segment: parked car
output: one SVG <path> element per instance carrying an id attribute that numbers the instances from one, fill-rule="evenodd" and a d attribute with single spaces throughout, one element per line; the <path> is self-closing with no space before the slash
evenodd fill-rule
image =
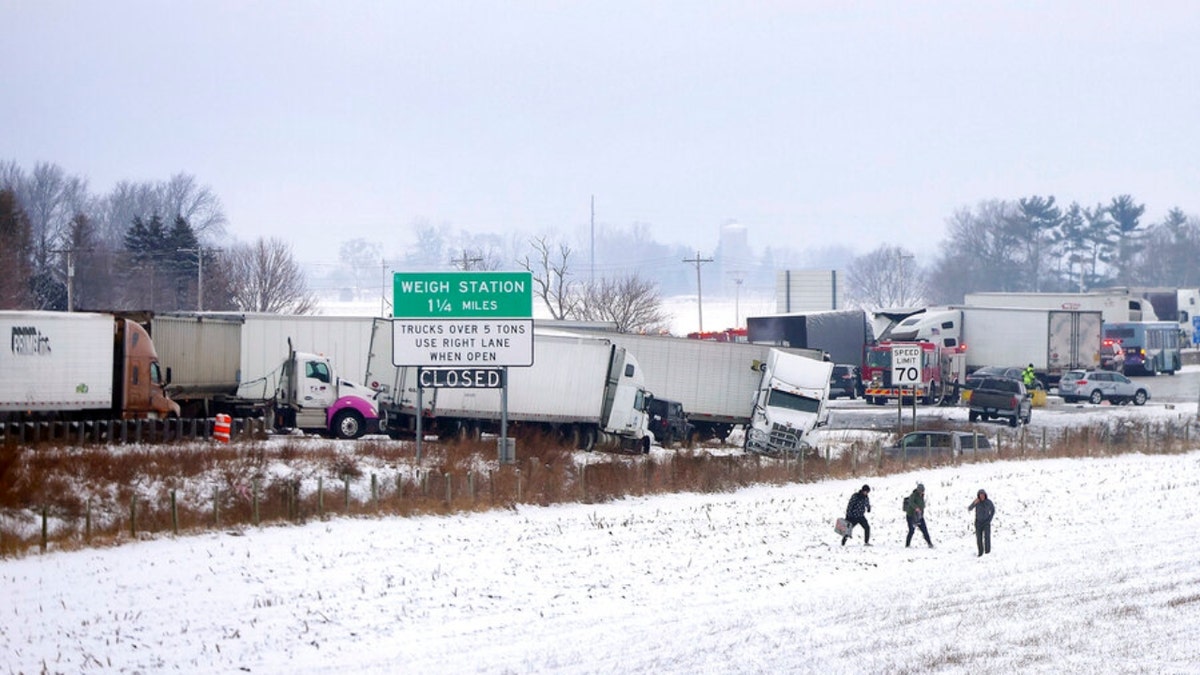
<path id="1" fill-rule="evenodd" d="M 1118 340 L 1106 339 L 1102 343 L 1100 353 L 1101 357 L 1100 366 L 1101 370 L 1107 370 L 1124 374 L 1125 368 L 1125 352 Z"/>
<path id="2" fill-rule="evenodd" d="M 1022 423 L 1029 424 L 1031 417 L 1032 397 L 1021 380 L 998 377 L 987 377 L 980 381 L 971 392 L 968 418 L 972 423 L 980 419 L 985 421 L 995 418 L 1006 418 L 1011 426 L 1015 427 Z"/>
<path id="3" fill-rule="evenodd" d="M 928 455 L 945 455 L 956 456 L 969 455 L 982 451 L 990 451 L 991 447 L 988 437 L 978 433 L 958 431 L 914 431 L 903 436 L 899 445 L 883 449 L 884 455 L 890 457 L 919 458 Z"/>
<path id="4" fill-rule="evenodd" d="M 695 428 L 687 419 L 682 404 L 678 401 L 662 398 L 654 397 L 650 399 L 648 410 L 649 414 L 649 427 L 662 447 L 670 447 L 675 441 L 680 441 L 689 446 L 694 442 Z"/>
<path id="5" fill-rule="evenodd" d="M 1059 394 L 1066 402 L 1089 401 L 1094 404 L 1099 404 L 1106 400 L 1119 404 L 1131 402 L 1141 407 L 1150 397 L 1149 390 L 1120 373 L 1102 370 L 1075 370 L 1065 372 L 1059 384 Z"/>
<path id="6" fill-rule="evenodd" d="M 835 364 L 832 371 L 830 381 L 830 388 L 828 398 L 832 400 L 840 397 L 857 398 L 860 393 L 861 382 L 858 367 L 850 364 Z"/>

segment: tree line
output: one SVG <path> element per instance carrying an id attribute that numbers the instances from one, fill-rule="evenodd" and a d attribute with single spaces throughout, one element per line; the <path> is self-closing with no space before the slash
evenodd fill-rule
<path id="1" fill-rule="evenodd" d="M 161 182 L 119 182 L 107 195 L 90 194 L 86 181 L 51 163 L 39 163 L 28 173 L 13 162 L 0 162 L 0 309 L 79 310 L 144 310 L 157 311 L 204 310 L 307 312 L 316 304 L 286 241 L 260 238 L 250 243 L 217 246 L 227 221 L 219 200 L 209 187 L 198 184 L 193 176 L 181 173 Z"/>
<path id="2" fill-rule="evenodd" d="M 926 266 L 916 265 L 911 251 L 889 243 L 853 260 L 847 270 L 848 293 L 859 307 L 887 307 L 961 303 L 966 293 L 985 291 L 1033 292 L 1079 292 L 1114 286 L 1200 287 L 1200 220 L 1175 207 L 1160 222 L 1144 222 L 1145 205 L 1126 193 L 1087 208 L 1074 201 L 1063 209 L 1054 196 L 1033 196 L 1012 200 L 991 200 L 957 211 L 947 220 L 947 232 L 934 260 Z"/>
<path id="3" fill-rule="evenodd" d="M 316 309 L 316 298 L 288 243 L 274 238 L 222 245 L 227 221 L 218 196 L 183 173 L 158 182 L 119 182 L 107 195 L 91 195 L 85 180 L 44 162 L 27 172 L 12 162 L 0 162 L 0 308 L 180 311 L 189 310 L 307 313 Z M 1200 221 L 1175 207 L 1159 222 L 1144 223 L 1145 205 L 1124 194 L 1104 203 L 1061 207 L 1053 195 L 985 201 L 952 214 L 934 260 L 922 266 L 911 250 L 889 242 L 857 257 L 845 251 L 811 252 L 804 263 L 795 251 L 775 246 L 756 256 L 746 247 L 716 250 L 710 273 L 771 286 L 776 270 L 808 266 L 842 268 L 840 306 L 870 308 L 957 303 L 973 291 L 1078 291 L 1117 285 L 1200 287 Z M 398 269 L 525 269 L 532 272 L 539 300 L 554 318 L 612 322 L 624 331 L 665 332 L 670 320 L 661 306 L 664 288 L 681 294 L 695 290 L 694 266 L 684 265 L 694 250 L 655 242 L 646 223 L 626 229 L 603 225 L 593 237 L 591 270 L 561 234 L 532 237 L 455 232 L 447 225 L 414 222 L 417 243 L 391 264 Z M 371 288 L 388 267 L 380 243 L 355 238 L 341 243 L 341 270 L 322 280 L 358 290 Z"/>

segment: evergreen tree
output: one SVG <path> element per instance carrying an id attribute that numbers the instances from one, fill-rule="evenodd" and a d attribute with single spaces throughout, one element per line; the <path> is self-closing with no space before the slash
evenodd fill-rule
<path id="1" fill-rule="evenodd" d="M 1019 199 L 1017 211 L 1013 221 L 1016 235 L 1023 238 L 1025 242 L 1025 270 L 1027 287 L 1036 292 L 1041 290 L 1041 281 L 1045 264 L 1044 260 L 1062 220 L 1061 210 L 1055 206 L 1055 198 L 1051 196 L 1047 198 L 1035 196 Z"/>
<path id="2" fill-rule="evenodd" d="M 1141 227 L 1140 219 L 1145 210 L 1145 204 L 1135 204 L 1133 198 L 1126 194 L 1114 198 L 1108 208 L 1110 214 L 1116 226 L 1117 235 L 1116 270 L 1116 280 L 1123 285 L 1132 285 L 1134 281 L 1132 274 L 1134 260 L 1144 245 L 1143 239 L 1144 231 Z"/>

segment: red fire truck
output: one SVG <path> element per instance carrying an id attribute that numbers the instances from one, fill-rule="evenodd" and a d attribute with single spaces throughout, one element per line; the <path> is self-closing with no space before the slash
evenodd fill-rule
<path id="1" fill-rule="evenodd" d="M 892 345 L 910 345 L 919 346 L 921 350 L 921 381 L 914 387 L 904 386 L 903 397 L 909 399 L 915 395 L 918 400 L 927 404 L 938 404 L 954 396 L 955 384 L 960 378 L 965 362 L 964 355 L 958 349 L 948 348 L 944 349 L 933 343 L 924 341 L 914 342 L 884 341 L 868 348 L 862 374 L 865 398 L 870 404 L 881 405 L 902 395 L 892 384 Z"/>

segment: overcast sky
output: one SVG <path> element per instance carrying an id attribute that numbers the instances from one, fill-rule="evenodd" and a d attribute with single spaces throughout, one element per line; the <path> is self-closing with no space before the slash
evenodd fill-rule
<path id="1" fill-rule="evenodd" d="M 104 194 L 119 180 L 157 181 L 185 171 L 213 189 L 225 206 L 231 233 L 244 241 L 260 235 L 288 237 L 302 260 L 334 260 L 339 242 L 358 236 L 382 242 L 388 255 L 399 255 L 418 219 L 474 231 L 586 232 L 593 194 L 598 224 L 652 224 L 657 239 L 712 253 L 720 225 L 733 218 L 748 227 L 752 247 L 783 243 L 800 248 L 843 244 L 865 253 L 884 241 L 929 250 L 944 236 L 947 216 L 984 199 L 1046 195 L 1090 205 L 1126 192 L 1147 205 L 1146 219 L 1157 220 L 1173 205 L 1198 214 L 1200 3 L 1188 2 L 769 2 L 355 2 L 131 1 L 84 2 L 0 0 L 0 92 L 0 156 L 29 169 L 42 160 L 89 179 L 92 192 Z"/>

